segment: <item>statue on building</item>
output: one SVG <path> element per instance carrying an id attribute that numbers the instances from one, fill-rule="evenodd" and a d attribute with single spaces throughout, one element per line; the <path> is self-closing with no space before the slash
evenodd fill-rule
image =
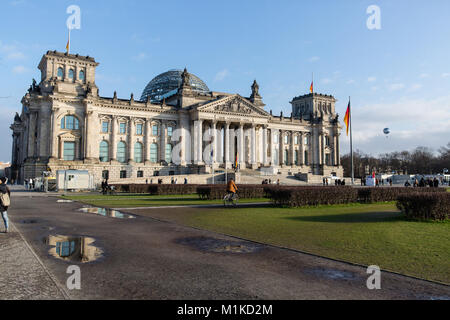
<path id="1" fill-rule="evenodd" d="M 181 75 L 182 79 L 182 87 L 189 87 L 190 85 L 190 76 L 187 70 L 187 68 L 186 67 Z"/>

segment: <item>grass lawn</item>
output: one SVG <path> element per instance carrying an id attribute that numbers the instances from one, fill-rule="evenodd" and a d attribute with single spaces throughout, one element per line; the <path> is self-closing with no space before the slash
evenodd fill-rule
<path id="1" fill-rule="evenodd" d="M 199 205 L 222 204 L 222 200 L 200 200 L 197 194 L 187 195 L 166 195 L 162 196 L 156 195 L 155 196 L 138 194 L 134 194 L 112 195 L 114 196 L 97 194 L 98 195 L 68 195 L 62 196 L 62 198 L 77 201 L 91 205 L 96 206 L 115 208 L 144 207 L 163 206 L 186 205 Z M 270 199 L 262 198 L 260 199 L 243 199 L 239 200 L 239 203 L 249 203 L 268 202 Z"/>
<path id="2" fill-rule="evenodd" d="M 301 250 L 328 257 L 366 265 L 377 265 L 384 269 L 450 284 L 450 221 L 442 222 L 424 222 L 406 221 L 401 213 L 397 211 L 394 203 L 364 205 L 360 204 L 297 208 L 244 208 L 224 209 L 220 208 L 175 210 L 169 211 L 149 210 L 146 214 L 190 226 L 236 236 L 257 241 Z"/>

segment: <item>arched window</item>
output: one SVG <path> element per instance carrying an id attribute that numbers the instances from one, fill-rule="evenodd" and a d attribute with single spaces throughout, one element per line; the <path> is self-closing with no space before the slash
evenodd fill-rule
<path id="1" fill-rule="evenodd" d="M 82 69 L 79 73 L 79 80 L 84 82 L 85 78 L 85 73 Z"/>
<path id="2" fill-rule="evenodd" d="M 126 143 L 122 141 L 121 140 L 118 144 L 117 149 L 117 161 L 121 163 L 125 163 L 126 161 Z"/>
<path id="3" fill-rule="evenodd" d="M 100 144 L 100 149 L 99 156 L 100 162 L 108 162 L 109 160 L 109 145 L 107 141 L 102 141 Z"/>
<path id="4" fill-rule="evenodd" d="M 69 71 L 69 78 L 72 82 L 74 79 L 74 71 L 75 70 L 71 69 Z"/>
<path id="5" fill-rule="evenodd" d="M 57 75 L 58 79 L 63 80 L 64 76 L 64 72 L 63 68 L 59 67 L 57 71 Z"/>
<path id="6" fill-rule="evenodd" d="M 157 162 L 158 148 L 157 144 L 153 143 L 150 147 L 150 162 L 155 163 Z"/>
<path id="7" fill-rule="evenodd" d="M 134 161 L 137 163 L 142 163 L 143 161 L 143 147 L 141 143 L 137 142 L 134 147 Z"/>
<path id="8" fill-rule="evenodd" d="M 76 117 L 72 116 L 66 116 L 61 119 L 61 129 L 72 130 L 79 130 L 79 121 Z"/>
<path id="9" fill-rule="evenodd" d="M 165 160 L 167 163 L 171 163 L 172 161 L 172 145 L 170 144 L 166 144 L 165 149 Z"/>

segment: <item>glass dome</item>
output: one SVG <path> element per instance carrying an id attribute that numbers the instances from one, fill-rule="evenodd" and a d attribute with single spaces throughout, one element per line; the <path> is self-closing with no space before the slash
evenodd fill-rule
<path id="1" fill-rule="evenodd" d="M 151 101 L 158 102 L 171 95 L 176 93 L 182 82 L 182 70 L 177 70 L 173 69 L 161 74 L 157 76 L 152 80 L 148 83 L 143 92 L 141 97 L 141 101 L 146 101 L 149 95 Z M 199 78 L 193 74 L 189 74 L 190 84 L 193 90 L 206 93 L 210 91 L 204 82 Z"/>

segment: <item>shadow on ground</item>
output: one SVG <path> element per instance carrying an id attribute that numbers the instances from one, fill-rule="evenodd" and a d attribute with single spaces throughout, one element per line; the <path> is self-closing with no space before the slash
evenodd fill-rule
<path id="1" fill-rule="evenodd" d="M 395 211 L 389 212 L 378 212 L 368 213 L 354 214 L 356 213 L 343 214 L 312 216 L 302 216 L 288 217 L 284 219 L 299 221 L 314 222 L 343 223 L 371 223 L 390 222 L 401 221 L 405 220 L 404 215 L 400 213 Z"/>

